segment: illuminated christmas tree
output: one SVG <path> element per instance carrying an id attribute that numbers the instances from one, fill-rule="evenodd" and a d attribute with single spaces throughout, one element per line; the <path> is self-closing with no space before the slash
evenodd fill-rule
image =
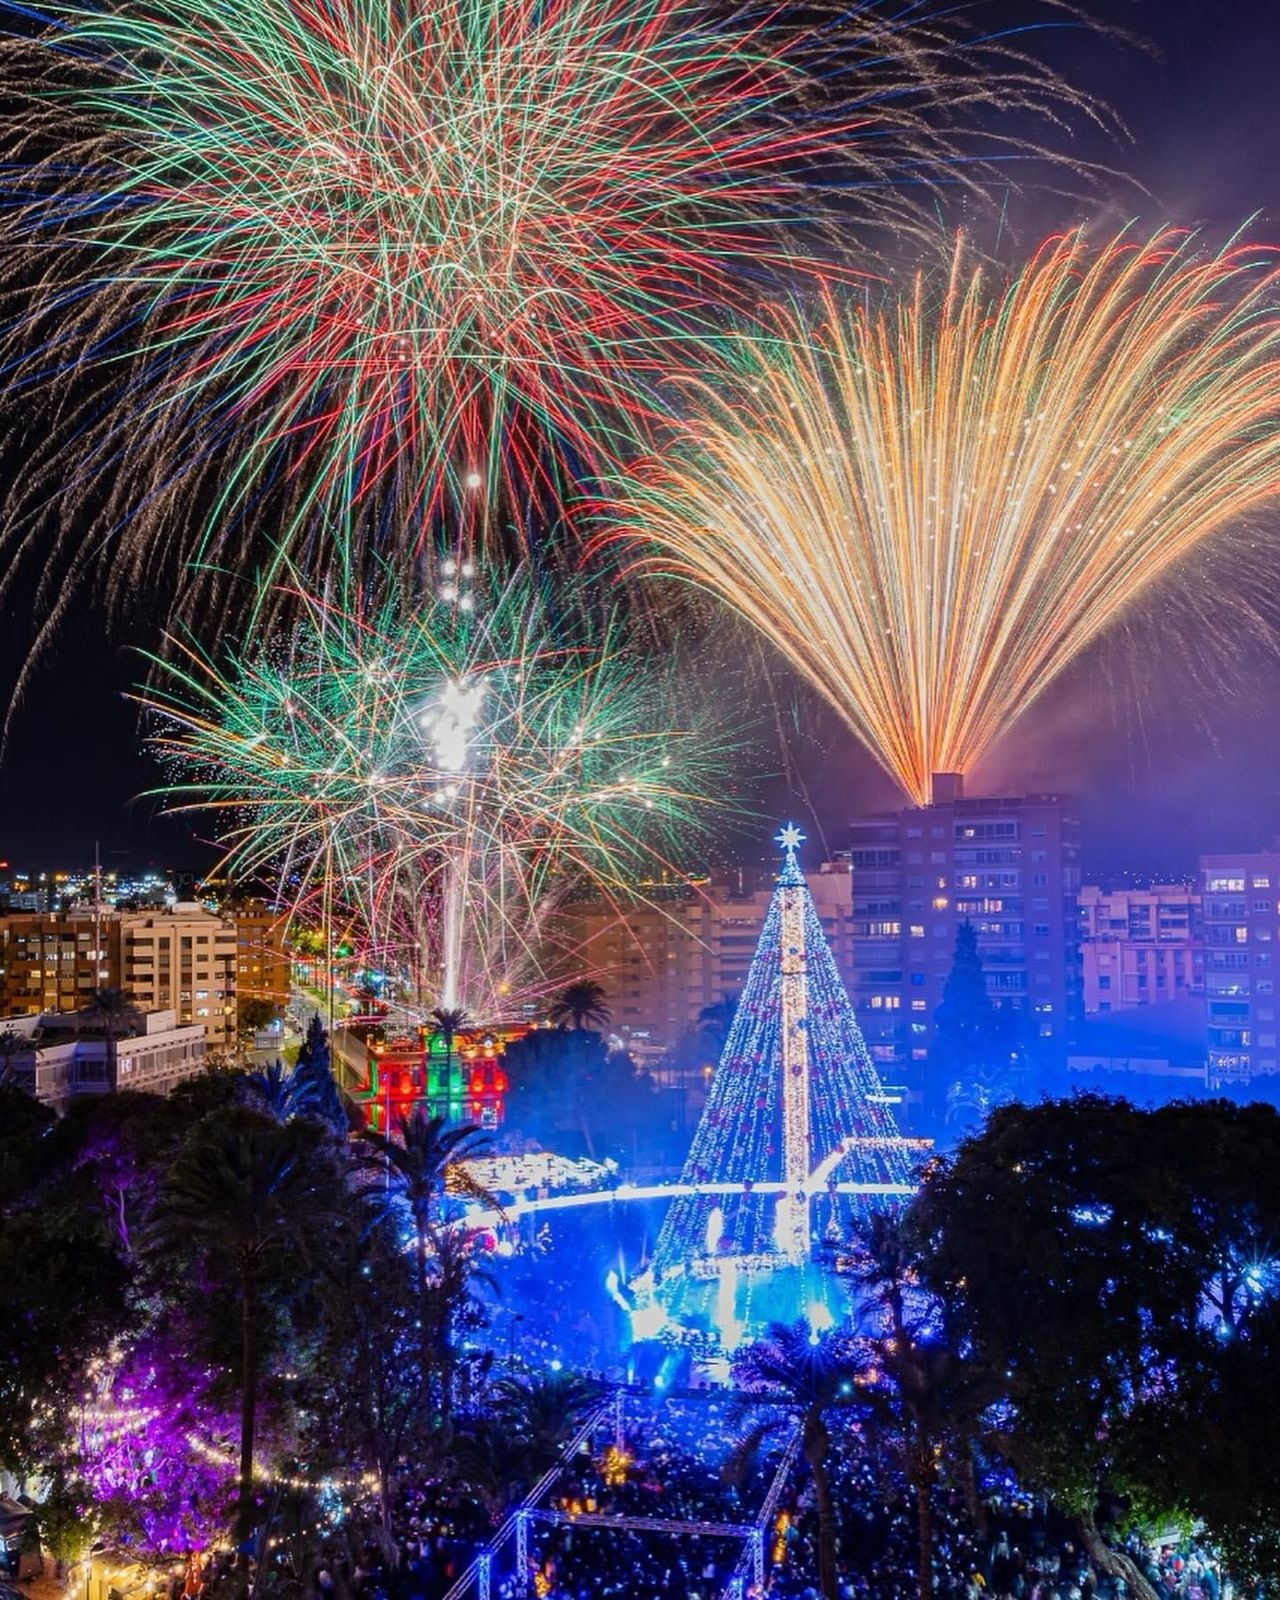
<path id="1" fill-rule="evenodd" d="M 640 1305 L 636 1332 L 652 1332 L 663 1322 L 705 1327 L 730 1346 L 765 1320 L 808 1313 L 813 1321 L 831 1315 L 824 1273 L 815 1257 L 847 1236 L 866 1208 L 912 1192 L 911 1170 L 921 1145 L 901 1137 L 840 977 L 795 853 L 804 836 L 792 825 L 777 836 L 785 858 L 739 1004 L 674 1198 L 655 1248 L 652 1272 L 635 1285 Z"/>

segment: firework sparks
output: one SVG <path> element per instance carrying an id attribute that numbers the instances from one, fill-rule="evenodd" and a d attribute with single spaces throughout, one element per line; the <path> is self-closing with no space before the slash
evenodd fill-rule
<path id="1" fill-rule="evenodd" d="M 546 922 L 565 892 L 586 880 L 606 890 L 663 860 L 663 850 L 695 835 L 722 774 L 716 743 L 703 729 L 671 727 L 669 686 L 625 651 L 611 625 L 592 633 L 591 644 L 559 641 L 536 588 L 518 575 L 490 603 L 461 608 L 470 590 L 448 581 L 433 599 L 398 596 L 363 614 L 333 608 L 315 592 L 300 591 L 301 619 L 286 637 L 244 656 L 229 654 L 226 669 L 196 651 L 156 665 L 159 682 L 143 701 L 157 723 L 152 745 L 172 776 L 163 793 L 171 809 L 212 811 L 228 871 L 241 879 L 266 878 L 307 914 L 354 931 L 365 952 L 399 959 L 421 993 L 491 1012 L 534 983 Z"/>
<path id="2" fill-rule="evenodd" d="M 781 313 L 770 337 L 743 337 L 724 381 L 698 383 L 669 455 L 643 464 L 625 487 L 621 538 L 638 541 L 637 565 L 684 578 L 724 599 L 759 629 L 832 705 L 915 801 L 927 801 L 933 772 L 967 770 L 1044 687 L 1141 592 L 1202 542 L 1275 493 L 1280 477 L 1280 320 L 1276 253 L 1244 246 L 1201 257 L 1182 235 L 1163 234 L 1145 244 L 1122 236 L 1096 251 L 1074 234 L 1047 242 L 1022 274 L 994 296 L 958 263 L 936 310 L 921 282 L 912 296 L 883 314 L 826 302 L 821 321 Z"/>
<path id="3" fill-rule="evenodd" d="M 718 23 L 690 0 L 143 0 L 124 8 L 53 3 L 49 39 L 11 50 L 9 79 L 28 109 L 7 174 L 14 277 L 31 308 L 9 331 L 9 386 L 62 384 L 60 425 L 28 474 L 25 516 L 53 498 L 82 540 L 86 498 L 125 539 L 117 582 L 134 582 L 171 547 L 204 570 L 250 571 L 263 557 L 320 573 L 332 553 L 315 533 L 318 514 L 365 504 L 390 543 L 418 540 L 444 502 L 475 539 L 493 527 L 498 499 L 508 507 L 613 461 L 651 411 L 650 391 L 725 306 L 753 304 L 766 277 L 806 266 L 802 235 L 837 150 L 842 222 L 902 214 L 934 173 L 956 182 L 948 88 L 957 107 L 1046 108 L 1065 96 L 1052 77 L 1000 39 L 964 29 L 964 9 L 858 4 L 792 24 L 784 10 L 741 11 Z"/>

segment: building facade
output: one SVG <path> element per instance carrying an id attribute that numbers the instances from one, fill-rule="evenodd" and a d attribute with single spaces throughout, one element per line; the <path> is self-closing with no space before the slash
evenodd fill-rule
<path id="1" fill-rule="evenodd" d="M 290 995 L 291 964 L 285 948 L 287 915 L 271 908 L 261 901 L 251 901 L 232 907 L 229 913 L 235 923 L 237 952 L 235 989 L 237 1001 L 245 999 L 262 1000 L 283 1012 Z"/>
<path id="2" fill-rule="evenodd" d="M 1108 891 L 1088 884 L 1081 889 L 1079 899 L 1083 1010 L 1087 1014 L 1103 1014 L 1201 995 L 1204 991 L 1204 952 L 1200 926 L 1201 894 L 1185 884 L 1163 884 L 1145 888 Z"/>
<path id="3" fill-rule="evenodd" d="M 989 995 L 994 1002 L 1026 1015 L 1025 1031 L 1045 1058 L 1064 1059 L 1069 1032 L 1081 1008 L 1076 898 L 1080 887 L 1079 826 L 1071 800 L 1057 795 L 966 797 L 959 774 L 936 774 L 931 805 L 859 818 L 851 825 L 852 913 L 852 998 L 873 1057 L 882 1062 L 923 1063 L 928 1057 L 934 1019 L 953 961 L 958 927 L 968 920 L 975 929 Z"/>
<path id="4" fill-rule="evenodd" d="M 613 1029 L 630 1045 L 670 1046 L 697 1021 L 702 1010 L 742 991 L 773 893 L 773 876 L 763 873 L 756 875 L 739 874 L 723 880 L 698 879 L 646 891 L 646 902 L 624 907 L 593 900 L 569 908 L 567 933 L 581 970 L 590 971 L 606 990 Z M 843 976 L 851 970 L 852 891 L 848 863 L 834 862 L 805 875 L 825 932 Z"/>
<path id="5" fill-rule="evenodd" d="M 0 1009 L 5 1017 L 31 1016 L 46 1012 L 74 1011 L 88 1004 L 97 989 L 121 986 L 121 922 L 111 913 L 98 916 L 90 909 L 57 914 L 16 912 L 0 919 Z"/>
<path id="6" fill-rule="evenodd" d="M 181 1025 L 172 1009 L 135 1016 L 128 1031 L 117 1037 L 103 1037 L 102 1018 L 86 1013 L 69 1014 L 60 1012 L 41 1017 L 33 1033 L 30 1048 L 16 1053 L 12 1063 L 16 1081 L 42 1102 L 60 1114 L 79 1096 L 129 1090 L 167 1094 L 180 1082 L 204 1070 L 207 1056 L 206 1034 L 202 1025 Z"/>
<path id="7" fill-rule="evenodd" d="M 236 923 L 193 903 L 180 903 L 168 909 L 137 913 L 78 909 L 54 915 L 15 914 L 0 919 L 0 1013 L 9 1018 L 56 1011 L 73 1012 L 89 1005 L 98 989 L 118 989 L 142 1011 L 174 1010 L 181 1025 L 201 1025 L 211 1049 L 228 1050 L 237 1041 L 236 990 L 240 947 Z"/>
<path id="8" fill-rule="evenodd" d="M 1205 979 L 1208 1083 L 1211 1088 L 1244 1084 L 1261 1077 L 1274 1081 L 1280 1066 L 1275 990 L 1277 952 L 1280 946 L 1280 849 L 1280 842 L 1268 852 L 1200 857 Z"/>
<path id="9" fill-rule="evenodd" d="M 174 1009 L 181 1023 L 203 1026 L 211 1049 L 229 1050 L 237 1041 L 236 985 L 239 948 L 235 921 L 210 912 L 195 902 L 182 902 L 156 913 L 126 914 L 120 918 L 124 967 L 120 987 L 143 1010 Z"/>

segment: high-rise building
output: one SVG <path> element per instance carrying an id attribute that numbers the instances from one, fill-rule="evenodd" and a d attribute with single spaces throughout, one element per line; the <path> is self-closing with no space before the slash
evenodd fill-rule
<path id="1" fill-rule="evenodd" d="M 567 941 L 580 971 L 592 972 L 606 989 L 613 1028 L 627 1039 L 670 1046 L 697 1019 L 702 1009 L 742 990 L 775 888 L 771 875 L 760 875 L 760 882 L 741 874 L 727 880 L 696 879 L 645 888 L 645 901 L 626 906 L 587 900 L 570 907 L 566 921 Z M 851 886 L 847 863 L 835 862 L 805 876 L 826 938 L 843 974 L 851 969 Z"/>
<path id="2" fill-rule="evenodd" d="M 1088 1015 L 1154 1005 L 1204 993 L 1204 958 L 1200 927 L 1200 893 L 1186 884 L 1160 884 L 1138 889 L 1105 890 L 1089 884 L 1081 888 L 1079 899 L 1083 1008 Z"/>
<path id="3" fill-rule="evenodd" d="M 1207 1074 L 1210 1088 L 1246 1083 L 1257 1077 L 1273 1077 L 1280 1069 L 1275 991 L 1277 950 L 1280 946 L 1280 840 L 1269 852 L 1200 857 L 1207 1026 Z"/>
<path id="4" fill-rule="evenodd" d="M 9 1018 L 47 1012 L 74 1012 L 89 1005 L 98 989 L 118 989 L 143 1011 L 174 1010 L 181 1026 L 200 1024 L 212 1049 L 232 1047 L 237 1037 L 236 1000 L 238 941 L 236 923 L 193 903 L 180 903 L 162 911 L 136 913 L 80 908 L 55 915 L 16 914 L 0 918 L 0 1013 Z"/>
<path id="5" fill-rule="evenodd" d="M 211 1048 L 224 1049 L 233 1046 L 237 1038 L 236 991 L 238 947 L 236 923 L 193 902 L 180 902 L 171 908 L 157 913 L 123 914 L 120 919 L 124 962 L 120 987 L 144 1009 L 174 1008 L 183 1024 L 203 1024 Z"/>
<path id="6" fill-rule="evenodd" d="M 925 1062 L 931 1042 L 934 1016 L 952 965 L 958 927 L 967 920 L 975 928 L 989 995 L 994 1002 L 1025 1014 L 1027 1034 L 1040 1041 L 1041 1059 L 1064 1058 L 1068 1032 L 1079 1011 L 1080 991 L 1076 896 L 1080 885 L 1078 823 L 1072 801 L 1057 795 L 966 797 L 959 774 L 935 774 L 930 805 L 858 818 L 851 826 L 853 997 L 873 1058 L 883 1062 Z"/>

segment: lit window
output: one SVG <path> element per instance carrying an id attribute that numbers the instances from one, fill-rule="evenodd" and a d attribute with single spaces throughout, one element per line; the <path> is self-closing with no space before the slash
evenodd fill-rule
<path id="1" fill-rule="evenodd" d="M 913 938 L 923 938 L 925 934 L 925 930 L 923 925 L 912 924 L 909 928 L 909 935 Z"/>

